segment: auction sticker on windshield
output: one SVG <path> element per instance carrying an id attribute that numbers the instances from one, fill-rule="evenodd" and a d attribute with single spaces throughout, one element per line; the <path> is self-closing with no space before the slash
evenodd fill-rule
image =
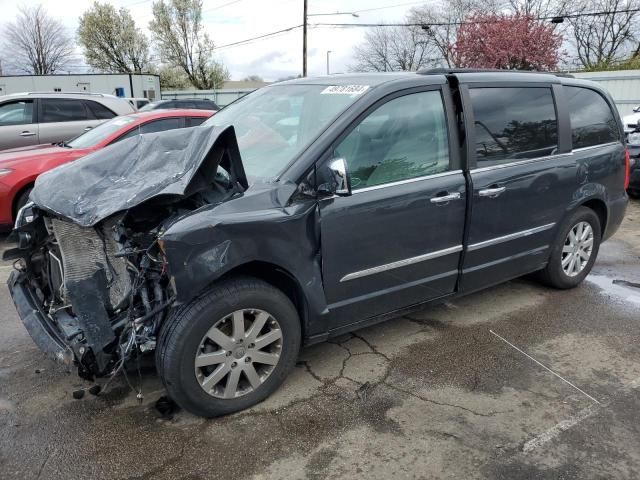
<path id="1" fill-rule="evenodd" d="M 369 89 L 369 85 L 333 85 L 335 86 L 330 86 L 324 89 L 320 94 L 337 94 L 356 95 L 360 95 Z"/>

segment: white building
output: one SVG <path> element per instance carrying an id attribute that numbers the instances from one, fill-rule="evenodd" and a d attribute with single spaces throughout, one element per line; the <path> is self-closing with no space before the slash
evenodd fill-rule
<path id="1" fill-rule="evenodd" d="M 609 91 L 615 102 L 621 116 L 624 116 L 633 113 L 633 108 L 640 105 L 640 70 L 621 70 L 617 71 L 585 72 L 575 72 L 571 74 L 575 77 L 598 82 Z"/>
<path id="2" fill-rule="evenodd" d="M 161 98 L 159 76 L 152 74 L 65 74 L 43 75 L 16 75 L 0 76 L 0 95 L 25 92 L 83 92 L 111 94 L 122 97 L 147 98 L 152 100 Z"/>

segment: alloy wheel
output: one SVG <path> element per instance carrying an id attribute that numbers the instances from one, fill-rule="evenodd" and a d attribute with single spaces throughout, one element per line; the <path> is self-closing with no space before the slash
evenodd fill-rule
<path id="1" fill-rule="evenodd" d="M 582 221 L 571 228 L 565 240 L 562 251 L 561 262 L 562 268 L 565 274 L 570 277 L 574 277 L 581 273 L 588 263 L 593 250 L 594 236 L 593 228 L 588 222 Z"/>
<path id="2" fill-rule="evenodd" d="M 278 363 L 282 352 L 282 332 L 279 324 L 275 318 L 267 312 L 259 309 L 243 309 L 234 312 L 217 321 L 205 334 L 197 350 L 195 360 L 195 374 L 200 385 L 208 394 L 217 398 L 230 399 L 239 397 L 256 390 L 261 386 L 273 371 Z"/>

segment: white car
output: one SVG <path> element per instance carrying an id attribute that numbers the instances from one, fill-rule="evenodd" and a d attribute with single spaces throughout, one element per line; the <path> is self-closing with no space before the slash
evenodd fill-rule
<path id="1" fill-rule="evenodd" d="M 87 93 L 40 93 L 32 92 L 0 96 L 0 150 L 50 143 L 58 143 L 75 137 L 103 122 L 116 116 L 134 113 L 135 110 L 128 101 L 111 95 Z"/>

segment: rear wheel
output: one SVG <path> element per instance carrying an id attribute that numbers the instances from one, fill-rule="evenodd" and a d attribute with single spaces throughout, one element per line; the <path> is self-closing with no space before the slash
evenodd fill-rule
<path id="1" fill-rule="evenodd" d="M 552 250 L 548 264 L 540 273 L 539 277 L 545 283 L 556 288 L 565 289 L 572 288 L 580 284 L 589 273 L 597 257 L 601 240 L 601 228 L 598 215 L 592 210 L 586 207 L 581 207 L 571 215 L 561 230 Z"/>
<path id="2" fill-rule="evenodd" d="M 248 277 L 242 277 L 221 283 L 180 311 L 164 325 L 160 335 L 157 357 L 158 369 L 170 396 L 183 408 L 197 415 L 211 417 L 227 414 L 247 408 L 263 400 L 278 388 L 295 364 L 300 346 L 301 332 L 297 311 L 289 299 L 280 291 L 263 281 Z"/>

